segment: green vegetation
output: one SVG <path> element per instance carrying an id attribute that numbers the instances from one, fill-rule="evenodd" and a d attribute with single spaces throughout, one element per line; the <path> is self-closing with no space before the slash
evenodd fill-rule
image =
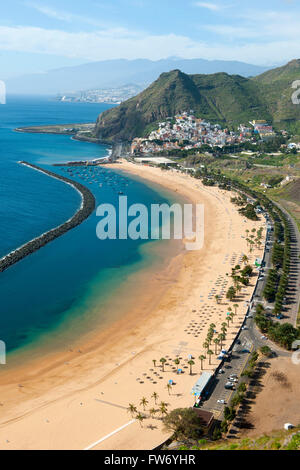
<path id="1" fill-rule="evenodd" d="M 182 441 L 197 440 L 203 435 L 203 431 L 201 427 L 199 427 L 199 418 L 197 414 L 193 408 L 181 408 L 179 409 L 175 409 L 173 410 L 163 418 L 163 423 L 166 431 L 172 434 L 172 439 Z"/>
<path id="2" fill-rule="evenodd" d="M 273 220 L 274 226 L 274 248 L 272 254 L 273 269 L 269 269 L 266 285 L 263 294 L 264 298 L 269 302 L 275 302 L 274 309 L 275 316 L 281 314 L 288 284 L 288 278 L 290 270 L 290 230 L 287 217 L 280 208 L 276 205 L 264 194 L 258 192 L 250 188 L 243 182 L 230 179 L 219 171 L 218 172 L 210 170 L 209 174 L 209 178 L 212 183 L 221 187 L 226 187 L 238 191 L 238 197 L 231 197 L 231 201 L 238 206 L 246 203 L 246 194 L 256 200 L 254 204 L 247 203 L 244 208 L 239 209 L 244 215 L 248 214 L 250 218 L 255 215 L 258 219 L 255 208 L 264 208 Z M 235 284 L 228 289 L 227 296 L 228 300 L 233 300 L 236 295 L 237 289 L 240 283 L 246 286 L 249 281 L 246 277 L 245 267 L 241 277 L 237 272 L 232 273 L 232 278 Z M 247 241 L 251 252 L 254 245 L 261 246 L 262 229 L 256 232 L 256 239 L 254 234 L 248 236 Z M 274 338 L 281 338 L 279 343 L 290 347 L 290 342 L 286 339 L 282 339 L 282 331 L 276 330 L 278 334 L 275 334 L 276 323 L 273 327 Z M 198 169 L 194 176 L 197 178 L 207 178 L 208 170 L 203 171 Z M 266 319 L 260 320 L 260 325 L 268 325 Z"/>
<path id="3" fill-rule="evenodd" d="M 283 430 L 275 431 L 258 437 L 237 439 L 232 444 L 232 440 L 228 440 L 224 439 L 217 442 L 203 439 L 199 440 L 193 447 L 187 447 L 183 446 L 179 447 L 179 450 L 249 450 L 300 450 L 300 427 L 296 427 L 295 429 L 287 431 Z"/>
<path id="4" fill-rule="evenodd" d="M 131 140 L 135 137 L 148 135 L 158 122 L 183 111 L 194 110 L 196 115 L 212 122 L 222 123 L 231 129 L 240 123 L 247 123 L 253 119 L 264 119 L 274 123 L 277 128 L 292 128 L 300 117 L 300 107 L 293 105 L 291 98 L 293 91 L 290 84 L 300 76 L 300 60 L 291 62 L 285 66 L 272 70 L 252 79 L 248 79 L 237 75 L 229 75 L 225 73 L 218 73 L 210 75 L 188 75 L 176 70 L 163 74 L 143 92 L 118 106 L 101 114 L 97 120 L 96 129 L 97 137 L 103 140 Z"/>
<path id="5" fill-rule="evenodd" d="M 260 305 L 260 307 L 256 312 L 255 321 L 260 330 L 265 334 L 267 334 L 269 339 L 290 351 L 292 344 L 295 340 L 300 339 L 300 329 L 294 328 L 292 324 L 286 323 L 282 324 L 274 321 L 268 317 L 264 309 Z"/>
<path id="6" fill-rule="evenodd" d="M 253 220 L 259 220 L 259 219 L 255 211 L 255 206 L 254 208 L 253 204 L 248 204 L 243 208 L 239 209 L 239 212 L 247 218 Z"/>

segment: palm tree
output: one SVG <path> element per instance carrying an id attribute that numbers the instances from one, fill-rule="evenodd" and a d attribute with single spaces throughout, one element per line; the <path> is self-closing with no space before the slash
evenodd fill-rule
<path id="1" fill-rule="evenodd" d="M 227 331 L 227 326 L 226 322 L 223 322 L 221 326 L 221 330 L 224 335 Z"/>
<path id="2" fill-rule="evenodd" d="M 209 344 L 206 340 L 203 344 L 203 348 L 208 349 L 209 348 Z"/>
<path id="3" fill-rule="evenodd" d="M 172 394 L 170 393 L 172 389 L 172 385 L 169 383 L 168 382 L 167 387 L 166 385 L 169 395 Z"/>
<path id="4" fill-rule="evenodd" d="M 164 358 L 161 358 L 160 361 L 162 365 L 162 370 L 164 373 L 164 364 L 168 361 Z"/>
<path id="5" fill-rule="evenodd" d="M 128 412 L 131 413 L 132 417 L 136 412 L 137 414 L 137 409 L 135 405 L 130 403 L 127 409 Z"/>
<path id="6" fill-rule="evenodd" d="M 156 367 L 156 360 L 154 360 L 156 359 L 152 360 L 154 367 Z"/>
<path id="7" fill-rule="evenodd" d="M 248 263 L 249 259 L 246 255 L 243 255 L 242 260 L 242 262 L 246 265 Z"/>
<path id="8" fill-rule="evenodd" d="M 237 315 L 238 304 L 234 304 L 233 306 L 235 311 L 235 315 Z"/>
<path id="9" fill-rule="evenodd" d="M 145 407 L 147 406 L 148 402 L 148 400 L 144 397 L 143 396 L 140 402 L 140 405 L 142 405 L 145 412 Z"/>
<path id="10" fill-rule="evenodd" d="M 220 296 L 219 295 L 215 295 L 215 299 L 217 304 L 219 304 L 220 300 Z"/>
<path id="11" fill-rule="evenodd" d="M 203 370 L 203 362 L 206 358 L 206 356 L 205 355 L 201 355 L 200 354 L 199 359 L 201 362 L 201 370 Z"/>
<path id="12" fill-rule="evenodd" d="M 211 331 L 209 331 L 207 335 L 206 341 L 207 341 L 210 346 L 214 333 Z"/>
<path id="13" fill-rule="evenodd" d="M 226 337 L 224 333 L 220 333 L 218 337 L 220 341 L 220 347 L 222 351 L 223 348 L 223 341 L 225 341 Z"/>
<path id="14" fill-rule="evenodd" d="M 215 350 L 215 354 L 217 354 L 217 347 L 220 342 L 220 341 L 217 337 L 215 340 L 214 338 Z"/>
<path id="15" fill-rule="evenodd" d="M 211 365 L 211 357 L 214 353 L 212 352 L 214 351 L 208 350 L 207 354 L 209 355 L 209 365 Z"/>
<path id="16" fill-rule="evenodd" d="M 240 292 L 242 288 L 239 282 L 236 287 L 236 291 L 239 292 Z"/>
<path id="17" fill-rule="evenodd" d="M 177 372 L 178 370 L 178 366 L 180 365 L 180 361 L 177 357 L 174 361 L 174 362 L 177 367 Z"/>
<path id="18" fill-rule="evenodd" d="M 157 409 L 153 408 L 152 407 L 149 411 L 150 417 L 152 417 L 153 418 L 157 412 Z"/>
<path id="19" fill-rule="evenodd" d="M 156 405 L 157 401 L 157 400 L 159 396 L 157 393 L 158 392 L 153 392 L 152 397 L 154 400 Z"/>
<path id="20" fill-rule="evenodd" d="M 195 363 L 192 359 L 188 361 L 188 363 L 190 366 L 190 375 L 192 375 L 192 367 Z"/>
<path id="21" fill-rule="evenodd" d="M 141 426 L 141 428 L 142 426 L 143 428 L 142 423 L 145 418 L 141 413 L 138 413 L 136 417 L 136 418 L 139 422 Z"/>
<path id="22" fill-rule="evenodd" d="M 167 403 L 163 402 L 161 402 L 159 406 L 159 409 L 162 416 L 166 414 L 167 414 Z"/>

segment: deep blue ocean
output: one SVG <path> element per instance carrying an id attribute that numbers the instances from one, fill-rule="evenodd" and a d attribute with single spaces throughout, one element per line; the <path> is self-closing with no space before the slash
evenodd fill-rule
<path id="1" fill-rule="evenodd" d="M 25 97 L 8 97 L 7 104 L 0 106 L 0 257 L 47 230 L 60 224 L 73 215 L 80 203 L 80 196 L 68 185 L 18 164 L 19 160 L 25 160 L 64 174 L 85 184 L 95 195 L 97 204 L 104 202 L 118 205 L 119 191 L 128 196 L 129 204 L 138 202 L 146 204 L 166 202 L 168 194 L 122 172 L 99 168 L 92 171 L 77 169 L 70 175 L 64 167 L 52 167 L 53 163 L 98 158 L 107 154 L 107 146 L 75 141 L 68 136 L 33 134 L 13 132 L 16 127 L 53 124 L 94 122 L 99 114 L 110 106 L 102 104 L 62 103 L 47 98 Z M 5 341 L 8 352 L 30 347 L 41 341 L 51 347 L 55 337 L 55 332 L 67 325 L 68 335 L 74 330 L 78 335 L 81 328 L 87 332 L 93 328 L 96 321 L 109 321 L 110 311 L 106 308 L 100 308 L 100 304 L 108 305 L 110 296 L 135 272 L 143 269 L 155 261 L 155 251 L 144 249 L 145 241 L 115 240 L 100 241 L 96 236 L 96 225 L 99 220 L 95 213 L 79 226 L 0 274 L 0 339 Z"/>

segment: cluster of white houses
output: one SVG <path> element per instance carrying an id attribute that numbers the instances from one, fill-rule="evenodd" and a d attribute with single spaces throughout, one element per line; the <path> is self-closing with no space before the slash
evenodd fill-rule
<path id="1" fill-rule="evenodd" d="M 228 129 L 222 129 L 220 125 L 211 123 L 203 119 L 195 117 L 192 111 L 179 114 L 172 118 L 167 118 L 164 122 L 160 122 L 157 129 L 151 132 L 147 138 L 135 138 L 132 143 L 131 148 L 131 155 L 138 154 L 156 153 L 167 150 L 188 150 L 200 148 L 202 145 L 217 146 L 222 147 L 226 145 L 238 144 L 253 139 L 253 127 L 255 133 L 258 129 L 251 123 L 252 126 L 239 125 L 238 132 L 229 131 Z M 264 121 L 255 121 L 262 129 Z M 272 128 L 268 125 L 268 132 Z"/>

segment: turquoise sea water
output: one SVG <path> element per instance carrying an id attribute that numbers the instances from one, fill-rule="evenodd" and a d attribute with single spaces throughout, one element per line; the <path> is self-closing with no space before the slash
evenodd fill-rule
<path id="1" fill-rule="evenodd" d="M 0 339 L 6 342 L 8 353 L 30 347 L 42 341 L 51 348 L 58 331 L 63 335 L 64 327 L 67 336 L 71 338 L 72 334 L 89 331 L 98 323 L 110 321 L 110 313 L 106 307 L 110 298 L 120 287 L 124 286 L 131 275 L 159 261 L 159 257 L 152 248 L 154 243 L 128 240 L 114 240 L 100 241 L 96 236 L 96 225 L 99 220 L 95 213 L 84 223 L 0 274 Z M 97 205 L 103 202 L 118 205 L 119 190 L 127 195 L 129 204 L 138 202 L 147 205 L 164 202 L 171 196 L 123 173 L 106 169 L 96 169 L 92 171 L 77 169 L 70 174 L 62 167 L 51 167 L 52 163 L 98 158 L 107 154 L 107 146 L 74 141 L 68 136 L 17 133 L 12 130 L 17 127 L 58 123 L 93 122 L 99 113 L 109 106 L 102 104 L 61 103 L 45 98 L 9 97 L 7 105 L 0 106 L 0 257 L 29 240 L 68 219 L 75 211 L 80 203 L 80 197 L 70 186 L 18 164 L 18 160 L 26 160 L 69 176 L 86 185 L 95 194 Z"/>

